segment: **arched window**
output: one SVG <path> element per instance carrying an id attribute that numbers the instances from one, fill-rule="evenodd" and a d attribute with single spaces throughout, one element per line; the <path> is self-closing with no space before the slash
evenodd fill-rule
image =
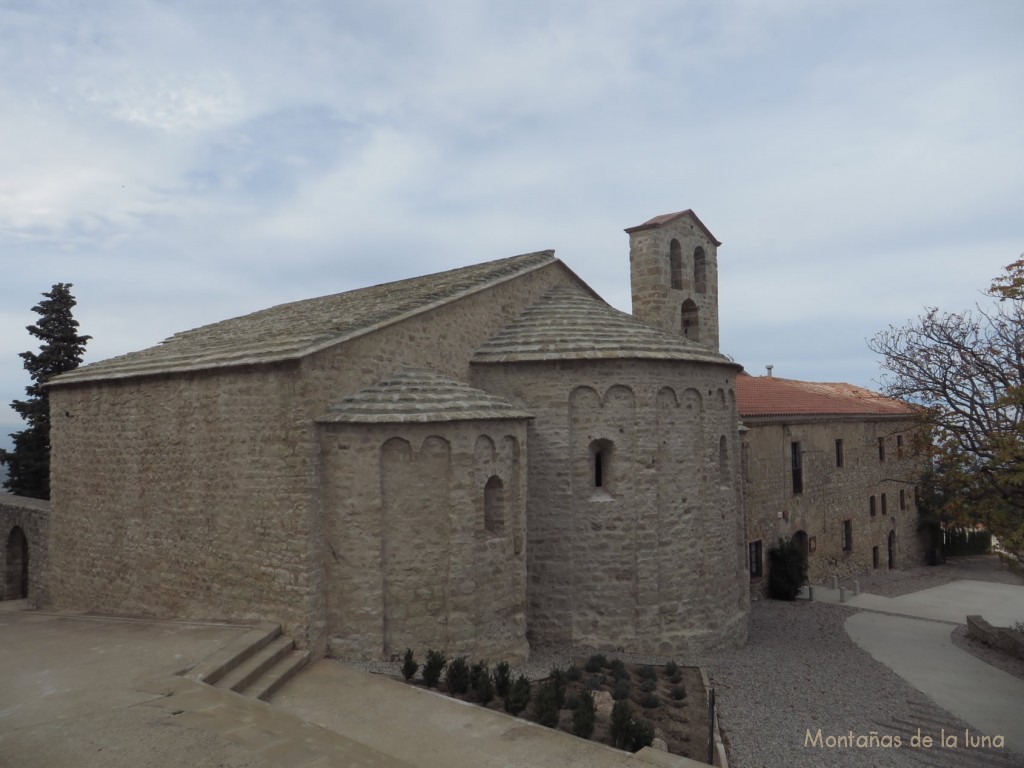
<path id="1" fill-rule="evenodd" d="M 504 531 L 504 502 L 503 483 L 497 475 L 489 477 L 484 488 L 484 524 L 487 532 L 500 536 Z"/>
<path id="2" fill-rule="evenodd" d="M 702 247 L 697 247 L 694 252 L 694 288 L 697 293 L 707 293 L 706 270 L 706 256 Z"/>
<path id="3" fill-rule="evenodd" d="M 683 265 L 681 247 L 677 239 L 672 239 L 670 245 L 671 288 L 676 289 L 683 289 Z"/>
<path id="4" fill-rule="evenodd" d="M 590 459 L 592 487 L 608 490 L 610 485 L 611 475 L 611 463 L 613 451 L 613 445 L 611 441 L 601 439 L 593 441 L 590 446 Z"/>
<path id="5" fill-rule="evenodd" d="M 688 299 L 681 305 L 681 332 L 684 337 L 693 341 L 699 341 L 700 337 L 699 330 L 699 311 L 695 303 L 692 299 Z"/>

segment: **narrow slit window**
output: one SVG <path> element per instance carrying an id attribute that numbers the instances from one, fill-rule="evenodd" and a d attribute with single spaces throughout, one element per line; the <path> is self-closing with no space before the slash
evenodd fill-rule
<path id="1" fill-rule="evenodd" d="M 801 446 L 800 442 L 791 442 L 791 460 L 792 482 L 793 494 L 799 494 L 803 492 L 802 457 Z"/>

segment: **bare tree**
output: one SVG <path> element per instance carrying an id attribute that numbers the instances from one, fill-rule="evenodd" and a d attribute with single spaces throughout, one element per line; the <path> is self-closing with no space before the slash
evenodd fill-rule
<path id="1" fill-rule="evenodd" d="M 891 326 L 869 341 L 870 348 L 882 357 L 884 393 L 919 404 L 938 472 L 945 514 L 954 518 L 984 521 L 1010 551 L 1024 554 L 1024 301 L 1024 257 L 1005 268 L 1004 275 L 996 279 L 985 294 L 991 300 L 966 312 L 950 313 L 929 307 L 922 316 L 902 327 Z"/>

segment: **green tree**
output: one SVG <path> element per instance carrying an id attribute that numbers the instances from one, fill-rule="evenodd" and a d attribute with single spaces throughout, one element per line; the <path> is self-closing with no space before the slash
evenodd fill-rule
<path id="1" fill-rule="evenodd" d="M 46 383 L 55 376 L 77 368 L 81 363 L 86 343 L 91 337 L 78 334 L 78 323 L 74 318 L 72 312 L 76 302 L 70 291 L 72 284 L 58 283 L 47 293 L 43 293 L 44 299 L 31 309 L 40 316 L 37 323 L 27 327 L 29 333 L 42 341 L 38 352 L 24 352 L 20 355 L 33 383 L 26 387 L 27 400 L 14 400 L 11 405 L 27 424 L 26 429 L 11 434 L 15 447 L 10 451 L 0 449 L 0 462 L 7 465 L 9 476 L 4 485 L 10 492 L 19 495 L 49 500 L 50 418 L 48 394 Z"/>
<path id="2" fill-rule="evenodd" d="M 927 492 L 931 515 L 939 522 L 980 522 L 987 526 L 1009 551 L 1024 556 L 1024 336 L 1024 257 L 1007 266 L 986 291 L 987 302 L 971 311 L 949 313 L 930 307 L 922 316 L 902 327 L 891 327 L 875 336 L 868 344 L 882 359 L 884 393 L 920 405 L 921 432 L 933 461 L 932 487 Z"/>

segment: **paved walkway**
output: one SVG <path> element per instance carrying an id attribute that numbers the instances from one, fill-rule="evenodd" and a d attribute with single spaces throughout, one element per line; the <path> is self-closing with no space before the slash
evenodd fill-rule
<path id="1" fill-rule="evenodd" d="M 633 755 L 379 677 L 361 673 L 334 662 L 320 662 L 289 683 L 280 694 L 282 705 L 272 705 L 177 676 L 242 635 L 247 627 L 145 621 L 17 611 L 19 604 L 0 605 L 0 768 L 326 768 L 378 768 L 516 766 L 559 768 L 685 768 L 699 764 L 649 749 Z"/>
<path id="2" fill-rule="evenodd" d="M 994 625 L 1005 626 L 1024 619 L 1024 586 L 968 580 L 962 580 L 893 598 L 864 593 L 854 596 L 849 590 L 844 605 L 863 610 L 845 620 L 845 628 L 851 638 L 874 658 L 890 668 L 945 709 L 988 736 L 1004 736 L 1007 747 L 1024 755 L 1024 681 L 977 659 L 952 643 L 951 633 L 955 626 L 965 624 L 967 615 L 978 614 Z M 840 591 L 815 586 L 814 600 L 840 603 Z M 960 744 L 965 742 L 965 734 L 957 733 Z"/>

